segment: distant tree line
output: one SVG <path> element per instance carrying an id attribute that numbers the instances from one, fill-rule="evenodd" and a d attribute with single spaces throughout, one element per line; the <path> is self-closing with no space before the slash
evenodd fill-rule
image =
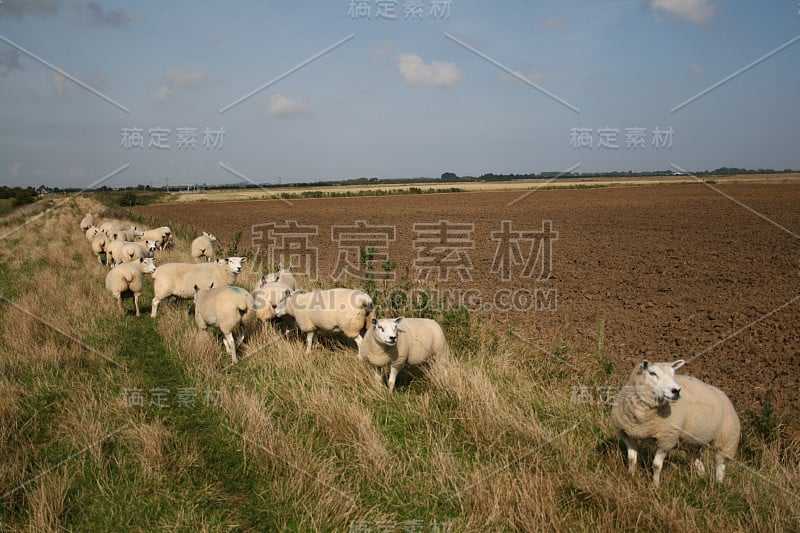
<path id="1" fill-rule="evenodd" d="M 5 200 L 12 199 L 12 207 L 16 207 L 32 203 L 36 200 L 37 192 L 33 187 L 28 187 L 24 188 L 20 187 L 16 187 L 0 186 L 0 200 Z"/>

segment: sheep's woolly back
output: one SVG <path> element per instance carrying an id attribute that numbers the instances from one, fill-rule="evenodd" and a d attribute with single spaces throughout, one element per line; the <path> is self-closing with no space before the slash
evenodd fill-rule
<path id="1" fill-rule="evenodd" d="M 212 283 L 217 287 L 232 285 L 238 276 L 229 270 L 226 265 L 214 262 L 197 264 L 187 263 L 169 263 L 159 266 L 153 275 L 154 281 L 154 294 L 157 299 L 162 300 L 170 296 L 176 296 L 182 298 L 192 298 L 194 294 L 194 287 L 210 287 Z"/>
<path id="2" fill-rule="evenodd" d="M 141 293 L 143 286 L 143 273 L 147 273 L 153 269 L 154 265 L 151 259 L 148 259 L 140 261 L 126 262 L 119 265 L 110 270 L 106 276 L 105 283 L 107 290 L 116 296 L 126 292 L 131 292 L 136 294 Z"/>
<path id="3" fill-rule="evenodd" d="M 196 259 L 204 257 L 208 259 L 212 259 L 215 257 L 215 253 L 211 236 L 205 234 L 194 239 L 191 245 L 191 256 Z"/>
<path id="4" fill-rule="evenodd" d="M 239 287 L 225 286 L 199 290 L 195 296 L 195 318 L 198 325 L 202 330 L 211 325 L 217 327 L 224 333 L 229 333 L 243 327 L 250 327 L 256 319 L 255 303 L 249 292 Z"/>
<path id="5" fill-rule="evenodd" d="M 275 317 L 275 307 L 285 298 L 291 295 L 292 291 L 290 287 L 281 282 L 266 282 L 260 283 L 252 293 L 256 308 L 257 317 L 260 321 L 265 322 L 270 320 Z"/>
<path id="6" fill-rule="evenodd" d="M 373 306 L 371 297 L 362 291 L 343 288 L 326 289 L 307 292 L 295 292 L 285 301 L 286 313 L 294 317 L 298 327 L 305 333 L 317 330 L 340 332 L 351 338 L 356 338 L 365 327 L 367 315 L 372 312 Z"/>

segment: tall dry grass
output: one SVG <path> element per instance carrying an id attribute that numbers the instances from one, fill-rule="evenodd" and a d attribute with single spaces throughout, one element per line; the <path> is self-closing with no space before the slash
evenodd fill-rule
<path id="1" fill-rule="evenodd" d="M 678 450 L 668 455 L 659 490 L 651 488 L 649 466 L 629 477 L 619 440 L 609 422 L 610 405 L 576 402 L 574 386 L 609 384 L 596 340 L 553 353 L 539 348 L 560 347 L 560 338 L 535 339 L 535 346 L 511 334 L 496 320 L 457 322 L 460 345 L 445 374 L 435 363 L 427 370 L 402 375 L 404 385 L 393 393 L 375 383 L 371 369 L 356 359 L 355 346 L 327 339 L 306 355 L 302 340 L 270 326 L 251 332 L 240 350 L 241 363 L 232 367 L 216 333 L 199 332 L 190 313 L 191 302 L 164 303 L 155 322 L 147 314 L 151 292 L 143 294 L 143 317 L 120 316 L 101 282 L 107 270 L 97 263 L 77 227 L 83 211 L 99 207 L 80 198 L 71 206 L 45 215 L 0 252 L 0 265 L 13 275 L 2 286 L 14 297 L 0 304 L 0 451 L 5 463 L 0 472 L 0 492 L 14 491 L 0 502 L 0 521 L 6 529 L 124 529 L 338 531 L 354 528 L 431 531 L 443 525 L 453 531 L 634 531 L 663 529 L 724 531 L 800 529 L 800 443 L 781 437 L 768 442 L 746 424 L 742 447 L 723 486 L 691 473 L 689 456 Z M 123 390 L 170 390 L 170 407 L 124 405 Z M 156 262 L 189 261 L 189 235 L 183 235 Z M 262 272 L 247 268 L 236 283 L 250 289 Z M 197 392 L 195 405 L 176 405 L 178 389 Z"/>

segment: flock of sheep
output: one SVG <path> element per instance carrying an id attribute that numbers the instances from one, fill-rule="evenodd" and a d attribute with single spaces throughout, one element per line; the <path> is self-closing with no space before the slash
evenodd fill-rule
<path id="1" fill-rule="evenodd" d="M 144 274 L 152 274 L 154 291 L 150 316 L 156 317 L 159 303 L 169 297 L 194 298 L 196 324 L 202 331 L 213 325 L 223 333 L 223 346 L 234 363 L 238 362 L 234 332 L 238 332 L 238 342 L 242 342 L 245 332 L 258 323 L 267 323 L 276 318 L 291 316 L 298 330 L 306 335 L 306 353 L 310 352 L 315 334 L 322 332 L 340 332 L 354 340 L 358 348 L 357 358 L 373 366 L 378 383 L 383 384 L 382 369 L 389 366 L 388 388 L 392 392 L 398 372 L 406 365 L 421 365 L 435 357 L 445 367 L 450 357 L 450 350 L 441 326 L 435 320 L 415 318 L 375 318 L 372 298 L 363 291 L 344 288 L 301 290 L 290 270 L 280 267 L 278 271 L 261 277 L 252 291 L 233 285 L 247 257 L 231 257 L 215 260 L 214 236 L 205 232 L 191 243 L 191 253 L 194 263 L 168 263 L 155 267 L 154 253 L 165 248 L 171 241 L 171 230 L 167 227 L 143 230 L 115 221 L 106 221 L 97 227 L 93 215 L 87 214 L 81 222 L 81 227 L 99 260 L 112 267 L 106 277 L 106 287 L 116 299 L 122 312 L 122 295 L 133 294 L 135 311 L 139 317 L 138 299 L 142 291 Z M 693 451 L 695 468 L 703 476 L 705 472 L 700 452 L 704 446 L 715 450 L 716 480 L 723 482 L 726 461 L 735 455 L 740 437 L 740 422 L 731 401 L 720 389 L 689 376 L 674 374 L 685 362 L 653 363 L 646 360 L 634 368 L 612 407 L 611 421 L 626 445 L 629 471 L 634 473 L 638 456 L 638 443 L 644 440 L 655 440 L 656 452 L 653 462 L 653 483 L 658 487 L 663 462 L 668 451 L 682 443 Z"/>

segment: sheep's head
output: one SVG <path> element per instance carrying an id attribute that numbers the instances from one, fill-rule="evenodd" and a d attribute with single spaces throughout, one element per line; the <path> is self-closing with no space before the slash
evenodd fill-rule
<path id="1" fill-rule="evenodd" d="M 376 338 L 379 343 L 389 346 L 393 346 L 397 343 L 398 333 L 398 326 L 403 317 L 395 319 L 372 319 L 372 325 L 374 329 Z"/>
<path id="2" fill-rule="evenodd" d="M 674 379 L 675 371 L 684 365 L 684 360 L 679 360 L 672 363 L 652 363 L 645 359 L 638 368 L 637 375 L 637 388 L 641 388 L 652 393 L 652 397 L 657 405 L 664 405 L 671 402 L 675 402 L 679 400 L 681 391 L 680 387 Z"/>
<path id="3" fill-rule="evenodd" d="M 156 250 L 157 246 L 157 241 L 155 240 L 145 240 L 145 245 L 148 251 L 152 253 Z"/>
<path id="4" fill-rule="evenodd" d="M 145 274 L 150 274 L 154 273 L 157 268 L 153 259 L 151 258 L 139 258 L 139 262 L 143 264 L 142 272 Z"/>
<path id="5" fill-rule="evenodd" d="M 218 260 L 218 263 L 226 265 L 228 269 L 231 273 L 237 274 L 241 273 L 243 268 L 243 264 L 247 261 L 247 257 L 239 257 L 234 256 Z"/>
<path id="6" fill-rule="evenodd" d="M 215 242 L 217 239 L 213 234 L 208 233 L 204 231 L 203 234 L 203 236 L 207 237 L 211 242 Z"/>

